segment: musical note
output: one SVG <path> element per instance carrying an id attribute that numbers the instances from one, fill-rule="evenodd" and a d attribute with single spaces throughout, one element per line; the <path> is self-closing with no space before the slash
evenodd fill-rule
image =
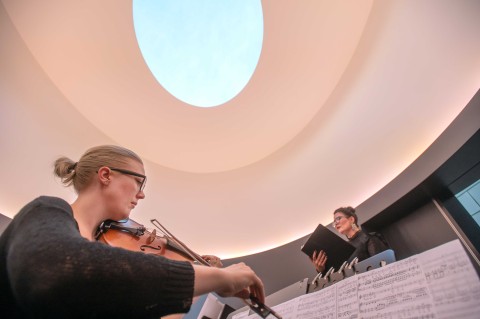
<path id="1" fill-rule="evenodd" d="M 337 319 L 350 318 L 358 318 L 359 311 L 358 302 L 358 277 L 354 276 L 342 281 L 337 284 Z"/>
<path id="2" fill-rule="evenodd" d="M 419 257 L 425 276 L 429 288 L 432 293 L 434 304 L 438 313 L 438 318 L 472 318 L 477 317 L 480 312 L 480 303 L 478 303 L 480 296 L 480 282 L 475 270 L 472 265 L 459 241 L 456 240 L 421 254 Z"/>
<path id="3" fill-rule="evenodd" d="M 477 318 L 480 311 L 480 282 L 477 274 L 459 241 L 457 240 L 428 251 L 364 273 L 348 277 L 332 285 L 285 302 L 272 308 L 286 319 L 335 319 L 355 319 L 359 318 L 386 319 L 420 318 L 425 319 L 450 318 L 462 319 Z M 247 319 L 259 318 L 258 314 L 246 315 L 237 314 L 232 319 L 249 318 Z"/>

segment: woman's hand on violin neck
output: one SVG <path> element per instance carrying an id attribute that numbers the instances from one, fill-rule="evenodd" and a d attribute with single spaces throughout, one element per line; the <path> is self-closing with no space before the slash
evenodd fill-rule
<path id="1" fill-rule="evenodd" d="M 210 266 L 214 267 L 221 268 L 223 265 L 219 257 L 212 255 L 202 255 L 201 257 L 210 264 Z"/>
<path id="2" fill-rule="evenodd" d="M 262 282 L 252 269 L 243 263 L 238 263 L 225 268 L 217 268 L 194 265 L 195 271 L 195 279 L 194 294 L 199 295 L 211 292 L 215 292 L 222 297 L 229 297 L 233 296 L 246 299 L 252 294 L 256 297 L 263 303 L 265 298 L 264 290 L 264 286 Z"/>

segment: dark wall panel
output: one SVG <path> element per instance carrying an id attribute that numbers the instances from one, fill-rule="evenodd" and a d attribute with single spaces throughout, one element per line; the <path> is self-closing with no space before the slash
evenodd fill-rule
<path id="1" fill-rule="evenodd" d="M 424 205 L 414 210 L 406 216 L 387 226 L 381 231 L 389 243 L 391 247 L 395 252 L 397 259 L 403 259 L 415 254 L 421 253 L 425 251 L 455 239 L 458 239 L 458 237 L 433 202 L 429 202 Z"/>
<path id="2" fill-rule="evenodd" d="M 254 269 L 266 285 L 266 293 L 272 293 L 278 290 L 305 278 L 312 278 L 317 274 L 312 264 L 307 256 L 300 250 L 301 246 L 307 241 L 307 236 L 277 248 L 253 255 L 230 259 L 223 261 L 226 266 L 235 263 L 244 262 Z"/>

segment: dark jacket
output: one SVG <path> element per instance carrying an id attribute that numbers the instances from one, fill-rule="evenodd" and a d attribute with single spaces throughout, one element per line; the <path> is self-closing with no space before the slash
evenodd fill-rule
<path id="1" fill-rule="evenodd" d="M 369 234 L 361 230 L 359 230 L 353 237 L 349 239 L 349 243 L 353 245 L 356 249 L 349 258 L 347 262 L 351 262 L 355 257 L 358 257 L 358 261 L 362 261 L 383 251 L 389 249 L 388 244 L 378 236 L 375 234 Z"/>

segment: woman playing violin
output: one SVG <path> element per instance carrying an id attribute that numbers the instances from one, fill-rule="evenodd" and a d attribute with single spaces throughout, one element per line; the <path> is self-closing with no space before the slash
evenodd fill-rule
<path id="1" fill-rule="evenodd" d="M 121 147 L 108 145 L 91 148 L 76 162 L 64 157 L 57 159 L 54 166 L 54 172 L 66 186 L 72 185 L 79 196 L 71 205 L 61 198 L 42 196 L 27 204 L 15 217 L 0 238 L 0 312 L 3 318 L 156 318 L 170 314 L 188 312 L 194 296 L 215 292 L 221 296 L 235 296 L 246 299 L 251 293 L 264 303 L 263 283 L 250 268 L 242 263 L 223 268 L 218 268 L 195 265 L 187 261 L 178 261 L 155 255 L 112 247 L 96 241 L 94 237 L 98 226 L 105 220 L 126 220 L 139 201 L 145 198 L 144 190 L 146 178 L 142 160 L 130 150 Z"/>

